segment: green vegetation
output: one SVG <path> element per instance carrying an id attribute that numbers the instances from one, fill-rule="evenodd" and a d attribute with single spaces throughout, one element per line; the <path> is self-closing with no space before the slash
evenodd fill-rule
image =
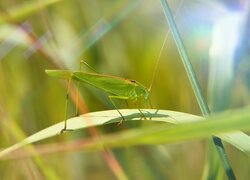
<path id="1" fill-rule="evenodd" d="M 14 2 L 5 0 L 0 2 L 1 11 L 0 16 L 0 89 L 0 165 L 1 179 L 147 179 L 227 179 L 231 174 L 224 170 L 230 168 L 238 179 L 247 179 L 250 175 L 249 167 L 250 137 L 246 134 L 250 131 L 248 99 L 250 95 L 246 78 L 247 62 L 241 61 L 238 76 L 230 79 L 232 89 L 222 89 L 227 95 L 222 109 L 218 112 L 209 114 L 208 104 L 213 108 L 216 97 L 204 96 L 209 89 L 209 49 L 211 42 L 212 25 L 206 29 L 198 28 L 206 26 L 200 22 L 206 18 L 195 21 L 195 10 L 209 6 L 210 10 L 204 11 L 212 20 L 211 10 L 216 7 L 203 1 L 187 2 L 169 1 L 179 32 L 175 35 L 174 25 L 170 23 L 171 28 L 168 27 L 169 17 L 164 1 L 147 1 L 137 0 L 115 1 L 107 0 L 61 1 L 57 0 Z M 150 89 L 150 99 L 153 109 L 142 98 L 137 102 L 147 120 L 143 118 L 135 103 L 113 100 L 126 121 L 119 125 L 121 117 L 109 100 L 109 94 L 92 86 L 72 80 L 70 84 L 67 114 L 67 127 L 73 131 L 60 132 L 64 125 L 65 102 L 67 91 L 67 81 L 48 77 L 44 69 L 70 70 L 65 72 L 79 71 L 79 63 L 81 59 L 85 60 L 98 72 L 102 74 L 137 80 Z M 225 148 L 219 150 L 227 159 L 222 159 L 211 141 L 212 136 L 221 139 Z M 185 47 L 181 47 L 176 38 L 181 38 Z M 151 86 L 153 73 L 156 77 Z M 74 117 L 78 111 L 83 115 Z M 86 66 L 82 71 L 90 72 Z M 183 58 L 189 65 L 182 64 Z M 182 53 L 187 53 L 189 58 L 185 57 Z M 64 74 L 66 80 L 70 74 Z M 168 32 L 172 28 L 173 35 Z"/>

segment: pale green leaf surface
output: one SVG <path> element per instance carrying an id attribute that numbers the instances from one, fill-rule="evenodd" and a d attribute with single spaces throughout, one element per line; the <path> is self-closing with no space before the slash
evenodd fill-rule
<path id="1" fill-rule="evenodd" d="M 224 113 L 217 115 L 205 121 L 202 117 L 180 112 L 164 110 L 145 109 L 143 112 L 148 119 L 151 118 L 149 121 L 167 122 L 168 123 L 177 124 L 174 126 L 170 126 L 167 124 L 163 124 L 137 128 L 103 136 L 99 141 L 94 141 L 86 146 L 86 149 L 101 149 L 104 145 L 108 147 L 120 147 L 143 144 L 148 144 L 171 143 L 202 138 L 208 137 L 214 134 L 216 134 L 225 141 L 233 145 L 244 152 L 249 153 L 250 151 L 250 145 L 249 136 L 241 132 L 235 132 L 238 130 L 243 130 L 250 129 L 250 122 L 249 124 L 250 113 L 248 109 Z M 102 111 L 89 113 L 76 117 L 67 120 L 68 129 L 74 130 L 106 124 L 119 122 L 121 118 L 116 110 L 109 110 L 107 111 Z M 22 141 L 0 152 L 0 158 L 8 154 L 15 150 L 32 143 L 40 141 L 44 139 L 58 135 L 63 126 L 64 122 L 60 122 L 36 133 L 28 137 Z M 141 115 L 137 109 L 120 109 L 121 112 L 127 121 L 138 120 L 142 120 Z M 229 132 L 234 132 L 230 134 L 224 134 Z"/>

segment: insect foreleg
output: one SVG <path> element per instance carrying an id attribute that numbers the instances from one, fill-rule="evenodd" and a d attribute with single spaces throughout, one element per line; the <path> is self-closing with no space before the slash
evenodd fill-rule
<path id="1" fill-rule="evenodd" d="M 151 109 L 153 109 L 153 108 L 150 97 L 148 97 L 148 102 Z"/>
<path id="2" fill-rule="evenodd" d="M 151 109 L 153 109 L 153 108 L 150 97 L 148 97 L 148 102 L 150 106 Z M 149 119 L 150 121 L 152 117 L 150 117 Z"/>

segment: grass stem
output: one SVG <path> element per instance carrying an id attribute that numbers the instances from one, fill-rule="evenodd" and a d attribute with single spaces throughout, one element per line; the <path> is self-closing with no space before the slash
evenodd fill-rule
<path id="1" fill-rule="evenodd" d="M 179 32 L 175 22 L 170 8 L 168 4 L 167 0 L 161 0 L 162 5 L 168 24 L 173 36 L 175 41 L 182 60 L 182 62 L 184 66 L 186 71 L 193 90 L 195 94 L 197 100 L 202 113 L 204 117 L 206 117 L 210 116 L 210 111 L 207 103 L 202 93 L 202 91 L 200 85 L 193 68 L 191 63 L 186 52 L 183 41 L 182 40 Z M 224 168 L 228 178 L 232 180 L 236 179 L 232 168 L 230 164 L 226 153 L 222 142 L 220 138 L 213 136 L 213 141 L 215 145 Z"/>

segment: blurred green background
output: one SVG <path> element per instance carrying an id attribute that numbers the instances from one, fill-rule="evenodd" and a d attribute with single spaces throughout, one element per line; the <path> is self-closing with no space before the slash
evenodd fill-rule
<path id="1" fill-rule="evenodd" d="M 161 5 L 160 1 L 148 0 L 125 0 L 121 1 L 109 0 L 32 0 L 27 1 L 17 0 L 8 1 L 2 0 L 0 4 L 0 137 L 0 147 L 4 148 L 9 146 L 29 135 L 63 120 L 66 91 L 66 81 L 50 78 L 45 73 L 45 69 L 62 69 L 79 70 L 79 63 L 81 59 L 85 60 L 97 71 L 101 73 L 134 79 L 149 87 L 160 50 L 163 46 L 156 77 L 152 87 L 151 100 L 154 108 L 173 110 L 201 115 L 199 108 L 171 34 L 167 35 L 167 41 L 163 47 L 164 40 L 169 29 Z M 249 104 L 248 73 L 248 46 L 241 41 L 247 27 L 244 23 L 238 25 L 236 20 L 247 22 L 247 7 L 245 1 L 226 1 L 214 0 L 209 2 L 202 0 L 191 0 L 189 1 L 169 1 L 188 53 L 210 107 L 215 111 L 220 111 L 232 108 L 239 108 Z M 207 140 L 168 145 L 133 147 L 114 150 L 114 156 L 126 175 L 130 179 L 201 179 L 206 160 L 207 148 Z M 47 155 L 33 158 L 4 161 L 0 161 L 0 169 L 1 179 L 116 179 L 116 175 L 105 158 L 102 152 L 78 152 L 73 152 Z M 81 85 L 80 90 L 82 98 L 81 105 L 82 112 L 114 109 L 109 101 L 105 92 L 87 85 Z M 236 45 L 230 49 L 222 48 L 233 42 L 229 40 L 216 42 L 213 36 L 214 28 L 220 19 L 232 12 L 240 14 L 229 25 L 238 27 Z M 250 176 L 249 157 L 229 145 L 225 146 L 238 179 L 246 179 Z M 43 143 L 57 143 L 84 138 L 92 136 L 88 131 L 77 131 L 43 141 Z M 106 133 L 121 129 L 116 126 L 111 125 L 97 129 Z M 68 112 L 68 117 L 74 116 L 75 110 L 75 104 L 71 97 Z M 233 28 L 224 26 L 229 38 L 234 36 Z M 219 47 L 218 54 L 213 56 L 210 52 L 213 46 Z M 124 102 L 117 101 L 117 107 L 122 108 L 128 108 Z M 226 89 L 221 88 L 214 90 L 216 84 L 220 85 L 226 82 Z M 228 69 L 233 72 L 224 78 L 223 73 Z M 239 55 L 235 58 L 236 51 Z"/>

